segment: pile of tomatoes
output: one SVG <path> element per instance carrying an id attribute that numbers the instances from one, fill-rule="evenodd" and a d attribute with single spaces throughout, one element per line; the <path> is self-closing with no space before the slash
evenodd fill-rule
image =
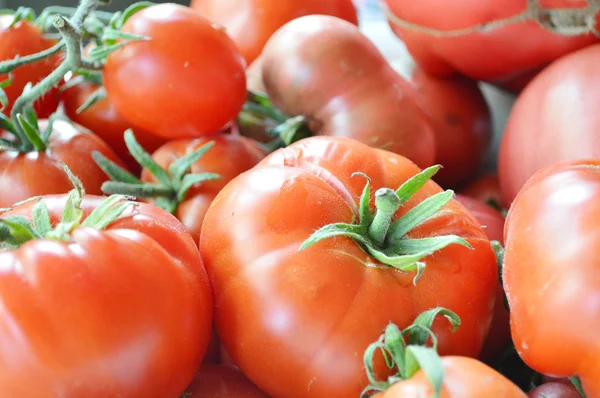
<path id="1" fill-rule="evenodd" d="M 385 0 L 380 4 L 394 33 L 405 43 L 413 59 L 399 71 L 361 32 L 353 0 L 193 0 L 190 6 L 141 2 L 113 15 L 101 10 L 102 0 L 82 0 L 78 9 L 52 7 L 37 16 L 26 7 L 0 15 L 0 248 L 0 394 L 3 398 L 354 397 L 400 398 L 449 397 L 600 398 L 600 228 L 600 113 L 593 111 L 600 101 L 600 2 L 594 0 L 516 1 Z M 492 138 L 490 110 L 477 82 L 496 84 L 518 96 L 501 141 L 496 175 L 482 171 Z"/>

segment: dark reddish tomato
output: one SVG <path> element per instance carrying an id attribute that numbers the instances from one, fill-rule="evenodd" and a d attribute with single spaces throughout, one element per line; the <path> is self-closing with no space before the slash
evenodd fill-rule
<path id="1" fill-rule="evenodd" d="M 437 306 L 452 308 L 464 322 L 454 334 L 444 323 L 434 323 L 433 329 L 439 339 L 441 353 L 477 356 L 488 332 L 498 277 L 494 255 L 487 238 L 473 217 L 458 202 L 450 201 L 440 213 L 423 222 L 409 233 L 410 237 L 424 238 L 452 233 L 463 237 L 473 246 L 473 251 L 459 245 L 449 246 L 422 260 L 427 264 L 423 274 L 414 286 L 415 272 L 401 271 L 386 265 L 365 252 L 354 240 L 346 237 L 325 240 L 299 252 L 300 245 L 318 229 L 330 223 L 350 223 L 357 218 L 358 199 L 365 185 L 365 180 L 352 174 L 359 171 L 371 177 L 373 192 L 382 187 L 398 187 L 420 170 L 403 156 L 369 147 L 353 140 L 336 137 L 313 137 L 276 152 L 252 169 L 230 182 L 212 203 L 205 218 L 200 241 L 200 248 L 215 294 L 215 322 L 226 351 L 249 379 L 269 395 L 291 397 L 322 396 L 357 397 L 367 384 L 361 356 L 368 345 L 378 337 L 390 321 L 403 328 L 413 322 L 417 314 Z M 430 180 L 395 215 L 400 217 L 428 197 L 442 191 Z"/>
<path id="2" fill-rule="evenodd" d="M 503 236 L 505 220 L 501 213 L 490 206 L 483 203 L 475 199 L 460 194 L 456 195 L 456 200 L 462 204 L 478 221 L 482 227 L 482 228 L 490 240 L 499 241 L 502 245 L 504 241 Z"/>
<path id="3" fill-rule="evenodd" d="M 540 373 L 563 377 L 580 376 L 588 397 L 600 397 L 600 338 L 597 332 L 600 327 L 600 284 L 598 259 L 600 255 L 600 160 L 560 162 L 538 171 L 524 186 L 512 205 L 507 218 L 505 230 L 506 249 L 503 273 L 503 280 L 511 311 L 511 327 L 513 340 L 518 353 L 529 366 Z"/>
<path id="4" fill-rule="evenodd" d="M 21 21 L 9 28 L 14 16 L 4 14 L 0 19 L 0 61 L 12 59 L 18 56 L 24 56 L 37 53 L 52 47 L 56 42 L 45 39 L 39 29 L 31 23 L 26 21 Z M 30 82 L 35 84 L 52 72 L 59 62 L 59 56 L 55 55 L 38 62 L 22 66 L 13 71 L 13 83 L 5 89 L 9 102 L 3 113 L 8 115 L 15 100 L 21 95 L 26 84 Z M 34 104 L 38 117 L 43 118 L 49 117 L 57 108 L 59 103 L 58 89 L 54 88 Z M 0 81 L 8 80 L 8 75 L 0 75 Z"/>
<path id="5" fill-rule="evenodd" d="M 32 240 L 15 249 L 0 251 L 0 300 L 2 307 L 0 319 L 0 387 L 3 397 L 49 398 L 58 396 L 100 398 L 176 397 L 182 393 L 195 375 L 209 340 L 212 310 L 212 296 L 208 279 L 195 243 L 183 226 L 171 215 L 153 206 L 140 204 L 129 209 L 102 231 L 87 227 L 76 227 L 69 235 L 70 241 L 51 239 Z M 63 195 L 44 197 L 53 226 L 60 220 L 67 198 Z M 103 198 L 87 196 L 82 205 L 85 219 L 100 203 Z M 34 202 L 29 202 L 4 215 L 20 215 L 31 219 Z"/>
<path id="6" fill-rule="evenodd" d="M 418 64 L 429 73 L 446 76 L 459 72 L 472 78 L 507 85 L 518 90 L 541 68 L 559 57 L 597 42 L 598 38 L 593 34 L 598 6 L 584 0 L 508 0 L 504 1 L 484 0 L 445 1 L 435 0 L 414 1 L 410 0 L 386 0 L 389 10 L 388 16 L 392 29 L 405 43 Z"/>
<path id="7" fill-rule="evenodd" d="M 129 170 L 137 174 L 142 170 L 139 165 L 133 158 L 126 147 L 123 134 L 126 130 L 133 127 L 138 141 L 147 151 L 152 152 L 159 148 L 166 140 L 142 129 L 134 127 L 122 116 L 115 109 L 107 98 L 100 100 L 82 113 L 77 113 L 77 109 L 84 104 L 89 97 L 99 88 L 91 83 L 83 83 L 63 91 L 62 99 L 65 114 L 73 121 L 90 130 L 104 140 L 124 162 Z"/>
<path id="8" fill-rule="evenodd" d="M 353 138 L 366 144 L 404 155 L 422 167 L 430 166 L 435 160 L 435 137 L 429 119 L 420 106 L 414 87 L 398 75 L 371 42 L 352 24 L 335 17 L 325 16 L 307 16 L 292 21 L 279 30 L 268 42 L 263 53 L 262 77 L 267 93 L 275 105 L 289 116 L 304 116 L 310 129 L 314 134 Z"/>
<path id="9" fill-rule="evenodd" d="M 94 135 L 82 132 L 68 122 L 58 119 L 53 125 L 48 147 L 45 152 L 18 153 L 13 151 L 0 151 L 0 204 L 0 208 L 6 208 L 31 197 L 52 194 L 66 193 L 72 189 L 72 185 L 59 162 L 64 162 L 80 180 L 89 194 L 102 195 L 101 184 L 108 179 L 104 173 L 93 161 L 91 155 L 92 151 L 99 151 L 110 159 L 121 165 L 121 162 L 110 148 L 101 139 Z M 40 127 L 43 131 L 47 125 L 47 120 L 40 120 Z"/>
<path id="10" fill-rule="evenodd" d="M 199 372 L 193 382 L 186 391 L 186 398 L 268 398 L 268 396 L 262 392 L 247 379 L 239 369 L 229 366 L 210 366 L 206 365 L 201 367 Z"/>
<path id="11" fill-rule="evenodd" d="M 582 398 L 582 396 L 569 380 L 558 382 L 558 381 L 546 383 L 534 389 L 526 395 L 530 398 Z"/>
<path id="12" fill-rule="evenodd" d="M 354 24 L 358 24 L 357 13 L 352 0 L 246 0 L 242 1 L 236 0 L 192 0 L 191 6 L 209 19 L 224 26 L 227 32 L 232 38 L 249 64 L 253 62 L 261 53 L 268 39 L 282 26 L 288 22 L 300 17 L 313 14 L 330 15 L 344 19 Z"/>
<path id="13" fill-rule="evenodd" d="M 525 182 L 537 171 L 555 162 L 575 159 L 600 158 L 600 114 L 597 110 L 595 104 L 600 102 L 600 92 L 596 89 L 600 84 L 600 71 L 596 67 L 600 62 L 600 45 L 596 45 L 572 54 L 555 62 L 536 77 L 518 99 L 510 115 L 502 141 L 499 156 L 499 177 L 504 199 L 508 205 L 512 202 Z"/>
<path id="14" fill-rule="evenodd" d="M 486 174 L 478 178 L 460 191 L 461 194 L 477 200 L 483 203 L 502 209 L 508 208 L 503 200 L 500 188 L 500 184 L 497 175 L 493 174 Z"/>
<path id="15" fill-rule="evenodd" d="M 216 133 L 236 118 L 246 99 L 245 65 L 243 58 L 232 41 L 225 32 L 189 8 L 173 4 L 160 4 L 143 9 L 130 18 L 125 24 L 122 31 L 148 37 L 152 40 L 132 42 L 109 56 L 103 74 L 104 84 L 111 102 L 119 112 L 134 125 L 160 136 L 173 139 L 195 137 Z"/>

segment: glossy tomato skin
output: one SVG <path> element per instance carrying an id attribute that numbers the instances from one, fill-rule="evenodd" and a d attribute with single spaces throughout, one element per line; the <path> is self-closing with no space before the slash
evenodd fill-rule
<path id="1" fill-rule="evenodd" d="M 186 227 L 197 243 L 198 241 L 205 214 L 211 203 L 224 186 L 235 177 L 258 164 L 266 154 L 264 149 L 255 142 L 242 136 L 231 134 L 219 134 L 191 140 L 171 141 L 159 148 L 153 155 L 153 159 L 161 166 L 166 169 L 177 159 L 193 152 L 202 146 L 210 142 L 214 142 L 214 146 L 203 155 L 191 168 L 190 173 L 210 172 L 219 174 L 222 178 L 215 180 L 203 182 L 190 189 L 186 200 L 180 204 L 175 215 Z M 142 171 L 142 180 L 148 182 L 155 182 L 154 178 L 147 169 Z"/>
<path id="2" fill-rule="evenodd" d="M 509 85 L 514 89 L 521 89 L 529 78 L 533 77 L 531 72 L 538 70 L 559 57 L 599 41 L 593 34 L 569 35 L 561 35 L 544 28 L 536 21 L 530 20 L 520 21 L 456 35 L 438 35 L 414 28 L 401 27 L 390 18 L 390 27 L 406 44 L 413 57 L 424 70 L 432 74 L 447 76 L 459 72 L 474 79 Z M 499 2 L 491 0 L 468 0 L 459 2 L 451 1 L 429 0 L 416 2 L 409 0 L 386 0 L 390 13 L 403 20 L 415 25 L 441 32 L 467 29 L 522 14 L 527 10 L 528 0 L 510 0 Z M 585 1 L 556 0 L 539 2 L 541 8 L 539 15 L 543 20 L 545 11 L 554 8 L 573 9 L 587 6 Z"/>
<path id="3" fill-rule="evenodd" d="M 110 100 L 120 114 L 136 126 L 160 136 L 172 139 L 197 137 L 217 132 L 235 119 L 246 99 L 245 63 L 235 45 L 225 32 L 189 8 L 173 4 L 159 4 L 141 10 L 127 21 L 121 31 L 150 37 L 151 40 L 133 42 L 109 56 L 103 73 L 103 80 Z"/>
<path id="4" fill-rule="evenodd" d="M 465 237 L 475 250 L 453 245 L 424 260 L 428 267 L 415 287 L 412 280 L 415 274 L 396 271 L 384 266 L 363 252 L 353 240 L 346 238 L 327 239 L 299 253 L 299 247 L 316 229 L 333 222 L 352 222 L 365 181 L 351 174 L 358 171 L 365 173 L 372 179 L 373 191 L 382 187 L 396 187 L 419 170 L 414 164 L 399 155 L 375 149 L 346 138 L 315 137 L 301 141 L 271 155 L 254 168 L 238 177 L 225 187 L 213 202 L 204 220 L 200 248 L 215 294 L 215 321 L 225 349 L 242 371 L 260 388 L 272 397 L 293 397 L 358 396 L 367 383 L 361 357 L 370 342 L 375 341 L 387 324 L 392 321 L 402 328 L 409 325 L 421 311 L 440 305 L 457 312 L 464 322 L 455 334 L 445 324 L 436 322 L 432 328 L 439 338 L 441 352 L 477 356 L 491 320 L 497 274 L 494 256 L 487 239 L 475 220 L 454 200 L 447 206 L 446 212 L 420 225 L 409 235 L 422 237 L 450 233 Z M 435 183 L 430 182 L 400 210 L 399 215 L 441 189 Z"/>
<path id="5" fill-rule="evenodd" d="M 186 391 L 188 398 L 268 398 L 268 396 L 261 391 L 246 378 L 240 370 L 232 366 L 217 366 L 203 365 L 200 369 L 195 379 Z"/>
<path id="6" fill-rule="evenodd" d="M 510 209 L 505 229 L 506 248 L 503 278 L 511 311 L 511 327 L 514 344 L 521 358 L 531 367 L 540 373 L 563 377 L 580 375 L 586 394 L 591 397 L 600 396 L 600 379 L 598 322 L 600 318 L 598 266 L 599 246 L 597 240 L 600 209 L 597 202 L 600 194 L 600 161 L 590 160 L 554 164 L 536 173 L 523 188 Z"/>
<path id="7" fill-rule="evenodd" d="M 570 381 L 566 380 L 567 381 L 555 381 L 543 384 L 528 393 L 527 396 L 530 398 L 581 398 L 581 394 L 577 390 Z"/>
<path id="8" fill-rule="evenodd" d="M 486 365 L 474 359 L 465 357 L 448 356 L 443 358 L 444 379 L 440 398 L 480 398 L 485 397 L 524 398 L 528 396 L 502 375 Z M 423 371 L 419 371 L 409 380 L 397 382 L 385 392 L 377 394 L 373 398 L 396 398 L 431 397 L 434 391 L 428 379 Z"/>
<path id="9" fill-rule="evenodd" d="M 499 154 L 499 177 L 504 200 L 510 204 L 527 180 L 537 171 L 555 162 L 577 159 L 596 158 L 600 157 L 600 117 L 594 105 L 600 100 L 600 93 L 595 89 L 600 83 L 600 73 L 595 66 L 600 62 L 600 45 L 596 45 L 572 54 L 557 61 L 536 77 L 518 99 L 510 115 L 502 141 Z"/>
<path id="10" fill-rule="evenodd" d="M 507 207 L 502 197 L 498 176 L 494 174 L 484 174 L 465 187 L 460 192 L 461 194 L 477 200 L 485 204 L 493 204 L 503 209 L 507 208 Z"/>
<path id="11" fill-rule="evenodd" d="M 141 167 L 130 154 L 124 140 L 124 132 L 128 129 L 133 129 L 137 140 L 148 152 L 152 153 L 166 142 L 165 138 L 159 137 L 142 129 L 132 126 L 123 116 L 118 113 L 108 98 L 102 99 L 82 113 L 76 112 L 99 87 L 89 83 L 82 83 L 64 91 L 61 97 L 65 114 L 73 121 L 90 130 L 108 144 L 123 161 L 129 170 L 138 175 L 141 171 Z"/>
<path id="12" fill-rule="evenodd" d="M 200 363 L 209 338 L 212 312 L 212 296 L 207 277 L 195 243 L 182 225 L 171 215 L 150 205 L 141 204 L 128 210 L 103 232 L 88 228 L 78 228 L 72 234 L 72 242 L 41 240 L 28 242 L 19 249 L 0 252 L 0 263 L 4 267 L 0 277 L 0 298 L 3 308 L 0 324 L 0 386 L 3 396 L 37 398 L 70 397 L 175 397 L 182 393 L 193 378 Z M 54 223 L 58 221 L 66 200 L 66 195 L 44 197 Z M 82 206 L 86 215 L 99 205 L 103 198 L 87 196 Z M 9 214 L 31 217 L 33 202 L 17 208 Z"/>
<path id="13" fill-rule="evenodd" d="M 7 208 L 20 201 L 36 196 L 65 193 L 73 188 L 60 163 L 64 162 L 81 181 L 89 194 L 102 195 L 101 184 L 109 179 L 104 173 L 94 162 L 91 156 L 92 151 L 99 151 L 118 164 L 122 164 L 112 150 L 99 138 L 92 134 L 84 132 L 75 126 L 63 120 L 57 120 L 53 125 L 53 131 L 50 137 L 48 149 L 44 153 L 35 152 L 23 154 L 12 151 L 0 151 L 0 169 L 2 173 L 0 177 L 0 208 Z M 47 127 L 47 120 L 41 120 L 39 124 L 42 131 Z"/>
<path id="14" fill-rule="evenodd" d="M 396 73 L 377 49 L 354 25 L 340 19 L 328 16 L 307 16 L 292 21 L 279 30 L 268 42 L 263 53 L 262 76 L 267 92 L 274 104 L 286 114 L 293 116 L 301 115 L 307 118 L 309 128 L 317 135 L 327 135 L 353 138 L 369 145 L 404 155 L 421 167 L 431 166 L 435 158 L 435 138 L 429 119 L 418 103 L 418 97 L 413 87 Z"/>
<path id="15" fill-rule="evenodd" d="M 24 56 L 37 53 L 53 46 L 55 41 L 44 39 L 39 29 L 28 21 L 21 21 L 10 27 L 14 17 L 10 15 L 2 15 L 0 19 L 0 61 L 13 59 L 17 56 Z M 9 115 L 15 100 L 21 95 L 26 84 L 30 82 L 37 83 L 53 71 L 58 66 L 59 56 L 55 55 L 38 62 L 22 66 L 13 71 L 13 83 L 4 89 L 7 95 L 9 102 L 3 113 Z M 59 102 L 59 96 L 58 89 L 54 88 L 33 104 L 39 118 L 47 118 L 57 109 Z M 0 75 L 0 81 L 8 80 L 8 75 Z"/>
<path id="16" fill-rule="evenodd" d="M 280 27 L 293 20 L 303 16 L 315 14 L 336 16 L 357 25 L 358 23 L 357 13 L 352 0 L 305 0 L 300 2 L 295 0 L 192 0 L 191 7 L 212 21 L 223 26 L 239 48 L 249 66 L 261 53 L 268 40 Z"/>

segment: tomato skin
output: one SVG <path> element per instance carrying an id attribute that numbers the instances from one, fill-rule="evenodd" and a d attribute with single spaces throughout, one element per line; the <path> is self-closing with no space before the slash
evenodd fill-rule
<path id="1" fill-rule="evenodd" d="M 365 181 L 351 174 L 358 171 L 365 173 L 372 179 L 373 191 L 384 186 L 396 187 L 420 170 L 412 163 L 399 155 L 372 148 L 350 139 L 335 137 L 313 137 L 276 152 L 252 169 L 236 178 L 221 191 L 207 212 L 200 241 L 200 248 L 215 294 L 215 322 L 225 349 L 242 371 L 262 390 L 274 397 L 358 396 L 367 383 L 361 354 L 391 321 L 402 328 L 411 324 L 417 314 L 436 305 L 451 309 L 461 316 L 463 323 L 456 333 L 451 333 L 446 324 L 435 322 L 433 329 L 438 336 L 442 354 L 478 355 L 491 319 L 497 276 L 494 255 L 487 239 L 474 218 L 457 202 L 451 201 L 445 212 L 416 228 L 410 235 L 423 237 L 452 231 L 468 240 L 475 250 L 469 250 L 461 246 L 450 246 L 426 259 L 428 268 L 415 287 L 412 283 L 413 273 L 398 272 L 387 267 L 365 266 L 378 263 L 363 252 L 353 240 L 346 238 L 325 240 L 301 252 L 298 247 L 317 229 L 332 222 L 351 222 Z M 441 191 L 435 183 L 429 182 L 398 212 L 399 216 L 424 198 Z"/>
<path id="2" fill-rule="evenodd" d="M 597 133 L 600 128 L 600 118 L 594 104 L 600 101 L 600 94 L 595 89 L 600 83 L 600 73 L 595 67 L 600 61 L 600 45 L 596 45 L 572 54 L 559 60 L 546 69 L 536 77 L 518 99 L 510 115 L 502 141 L 499 154 L 499 175 L 503 196 L 507 203 L 511 203 L 527 180 L 537 171 L 555 162 L 577 159 L 596 158 L 600 157 L 600 138 Z M 573 131 L 577 131 L 577 139 L 573 135 Z"/>
<path id="3" fill-rule="evenodd" d="M 246 99 L 245 63 L 235 45 L 225 32 L 189 8 L 173 4 L 159 4 L 141 10 L 127 21 L 121 31 L 150 37 L 151 40 L 134 42 L 111 54 L 108 58 L 103 73 L 103 81 L 110 100 L 120 114 L 136 126 L 160 136 L 172 139 L 197 137 L 218 132 L 236 118 Z M 163 80 L 156 80 L 157 75 Z"/>
<path id="4" fill-rule="evenodd" d="M 0 388 L 6 397 L 52 398 L 59 394 L 64 397 L 174 397 L 182 393 L 193 378 L 208 343 L 212 314 L 212 296 L 206 273 L 195 244 L 190 236 L 176 219 L 160 209 L 144 204 L 128 210 L 103 232 L 88 228 L 78 228 L 72 234 L 72 242 L 41 240 L 28 242 L 19 249 L 0 252 L 0 300 L 3 305 L 0 328 Z M 44 197 L 53 221 L 57 223 L 66 202 L 66 195 Z M 103 199 L 99 197 L 86 196 L 82 206 L 86 217 Z M 33 203 L 29 202 L 6 214 L 31 217 Z"/>
<path id="5" fill-rule="evenodd" d="M 595 160 L 558 163 L 541 170 L 532 177 L 522 189 L 510 209 L 505 227 L 506 249 L 503 274 L 504 284 L 511 310 L 511 327 L 514 344 L 521 358 L 532 368 L 540 373 L 563 377 L 579 375 L 589 397 L 600 396 L 600 367 L 597 360 L 599 356 L 598 322 L 600 315 L 598 300 L 600 285 L 598 278 L 598 219 L 600 215 L 598 201 L 600 190 L 600 162 Z"/>
<path id="6" fill-rule="evenodd" d="M 262 74 L 267 93 L 275 105 L 289 116 L 303 115 L 307 118 L 309 127 L 314 134 L 347 137 L 406 156 L 422 168 L 433 164 L 435 156 L 435 142 L 433 130 L 427 116 L 418 104 L 418 97 L 413 87 L 396 73 L 377 49 L 354 25 L 334 17 L 324 16 L 306 16 L 288 23 L 271 38 L 264 49 Z"/>
<path id="7" fill-rule="evenodd" d="M 473 398 L 490 397 L 523 398 L 528 397 L 518 387 L 502 375 L 486 365 L 472 358 L 452 356 L 442 358 L 444 373 L 444 381 L 440 398 Z M 411 379 L 395 383 L 385 392 L 377 394 L 372 398 L 393 398 L 430 397 L 433 393 L 433 388 L 422 370 L 419 370 Z"/>
<path id="8" fill-rule="evenodd" d="M 530 398 L 581 398 L 581 394 L 577 390 L 570 381 L 567 380 L 563 382 L 551 382 L 543 384 L 528 393 L 527 396 Z"/>
<path id="9" fill-rule="evenodd" d="M 89 194 L 102 195 L 101 186 L 103 182 L 109 180 L 104 173 L 94 162 L 91 157 L 92 151 L 99 151 L 118 164 L 123 165 L 112 150 L 99 138 L 94 135 L 83 132 L 66 121 L 58 120 L 54 123 L 47 151 L 42 153 L 37 152 L 22 154 L 11 151 L 0 151 L 0 169 L 2 173 L 0 177 L 0 208 L 7 208 L 20 201 L 36 196 L 65 193 L 71 190 L 73 186 L 59 163 L 64 162 L 81 181 Z M 42 131 L 47 127 L 47 120 L 40 120 L 39 124 Z"/>
<path id="10" fill-rule="evenodd" d="M 186 391 L 189 395 L 186 398 L 203 398 L 207 397 L 214 398 L 268 398 L 268 396 L 262 392 L 247 379 L 240 370 L 232 366 L 215 366 L 203 365 L 193 382 Z"/>
<path id="11" fill-rule="evenodd" d="M 503 199 L 500 187 L 500 183 L 497 175 L 493 174 L 486 174 L 479 177 L 460 191 L 461 194 L 477 200 L 485 204 L 494 203 L 502 209 L 507 208 L 506 204 Z"/>
<path id="12" fill-rule="evenodd" d="M 528 20 L 488 29 L 483 32 L 477 32 L 456 36 L 440 36 L 402 28 L 390 21 L 391 28 L 406 44 L 411 54 L 422 68 L 429 73 L 446 76 L 459 72 L 474 79 L 509 85 L 513 84 L 512 88 L 522 88 L 524 84 L 523 76 L 544 66 L 562 56 L 595 43 L 599 40 L 592 34 L 572 36 L 557 34 L 544 28 L 536 21 Z M 447 31 L 467 28 L 518 15 L 526 11 L 528 2 L 524 0 L 509 0 L 501 2 L 494 1 L 468 0 L 458 2 L 434 0 L 426 0 L 417 2 L 410 0 L 385 0 L 389 10 L 399 18 L 421 26 L 436 30 Z M 541 6 L 544 10 L 556 8 L 573 9 L 586 6 L 585 2 L 568 0 L 541 1 Z M 515 87 L 513 80 L 521 80 Z"/>
<path id="13" fill-rule="evenodd" d="M 266 154 L 263 148 L 250 139 L 235 134 L 219 134 L 212 136 L 204 137 L 192 140 L 181 140 L 168 142 L 157 150 L 152 156 L 159 165 L 168 170 L 169 166 L 177 159 L 193 152 L 202 146 L 212 141 L 215 145 L 203 155 L 197 162 L 192 165 L 190 172 L 195 173 L 209 172 L 221 175 L 221 179 L 203 182 L 189 191 L 187 199 L 180 204 L 175 215 L 186 227 L 196 242 L 198 242 L 205 214 L 211 203 L 224 186 L 231 180 L 260 162 Z M 149 182 L 157 182 L 148 170 L 144 169 L 142 173 L 142 181 Z"/>
<path id="14" fill-rule="evenodd" d="M 261 53 L 268 40 L 280 27 L 293 20 L 303 16 L 315 14 L 336 16 L 357 25 L 358 21 L 357 12 L 351 0 L 305 0 L 301 2 L 293 0 L 192 0 L 191 7 L 215 23 L 223 25 L 240 50 L 249 66 Z"/>
<path id="15" fill-rule="evenodd" d="M 62 99 L 65 114 L 73 121 L 90 130 L 108 144 L 123 161 L 129 170 L 138 175 L 141 171 L 141 167 L 130 154 L 124 140 L 124 132 L 128 129 L 132 128 L 138 141 L 148 152 L 152 153 L 166 142 L 165 138 L 159 137 L 142 129 L 134 127 L 121 115 L 115 109 L 107 98 L 101 100 L 80 114 L 76 112 L 99 87 L 89 83 L 83 83 L 63 91 Z"/>
<path id="16" fill-rule="evenodd" d="M 475 199 L 460 194 L 456 194 L 455 199 L 461 204 L 478 220 L 484 231 L 490 240 L 499 241 L 502 245 L 504 241 L 503 236 L 505 220 L 501 213 L 490 206 L 486 205 Z"/>

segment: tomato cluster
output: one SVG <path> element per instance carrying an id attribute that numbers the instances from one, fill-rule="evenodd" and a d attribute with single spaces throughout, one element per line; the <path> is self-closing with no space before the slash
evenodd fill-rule
<path id="1" fill-rule="evenodd" d="M 596 238 L 600 191 L 600 118 L 595 117 L 600 49 L 596 1 L 513 0 L 505 4 L 491 1 L 387 0 L 379 4 L 394 33 L 405 43 L 412 59 L 388 60 L 359 28 L 359 13 L 351 0 L 193 0 L 191 5 L 137 3 L 117 13 L 103 12 L 101 0 L 81 0 L 78 8 L 51 7 L 36 17 L 31 9 L 4 10 L 0 19 L 0 395 L 5 398 L 352 397 L 403 398 L 600 397 L 600 260 Z M 480 80 L 519 94 L 502 136 L 496 169 L 485 169 L 493 136 L 490 106 L 479 87 Z"/>

